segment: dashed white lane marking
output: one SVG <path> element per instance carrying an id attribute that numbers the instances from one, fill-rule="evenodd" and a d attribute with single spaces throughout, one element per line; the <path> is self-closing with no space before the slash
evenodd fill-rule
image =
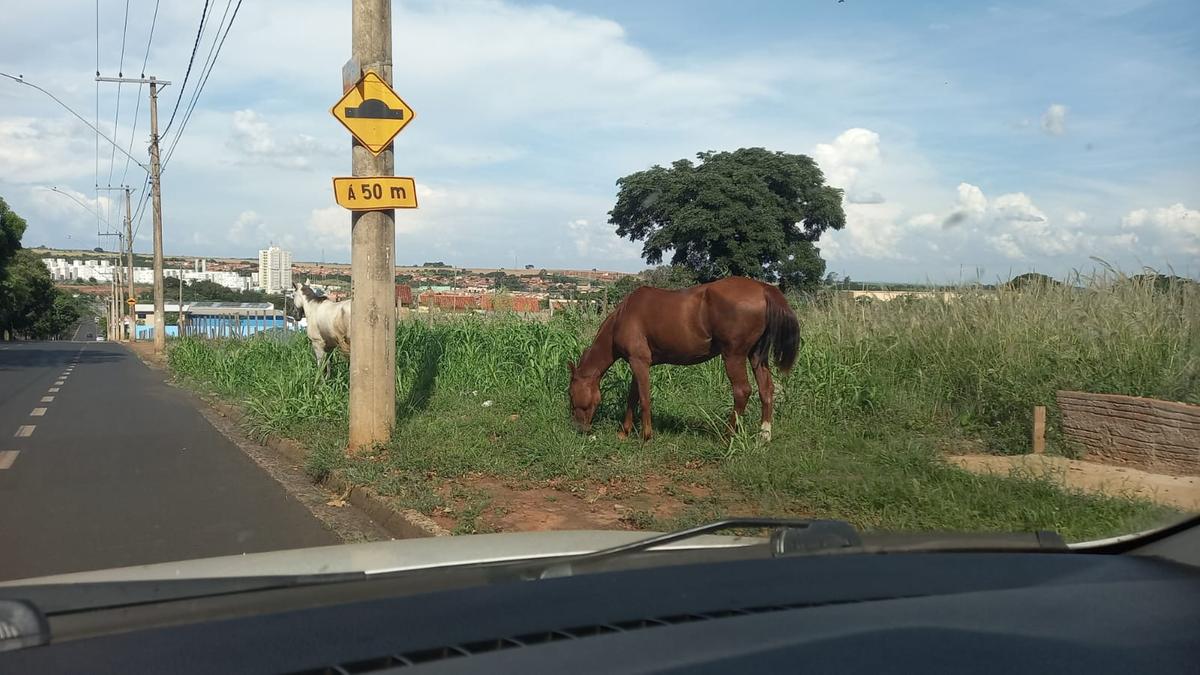
<path id="1" fill-rule="evenodd" d="M 47 402 L 45 403 L 53 402 L 53 401 L 55 397 L 51 395 L 49 395 L 41 397 L 41 402 Z"/>
<path id="2" fill-rule="evenodd" d="M 19 426 L 15 435 L 17 437 L 31 437 L 36 427 L 36 425 L 23 425 Z"/>
<path id="3" fill-rule="evenodd" d="M 30 416 L 44 416 L 47 410 L 47 407 L 36 407 L 31 411 Z"/>
<path id="4" fill-rule="evenodd" d="M 0 470 L 4 470 L 10 468 L 14 463 L 20 451 L 9 450 L 11 451 L 0 451 Z"/>
<path id="5" fill-rule="evenodd" d="M 60 380 L 55 381 L 55 385 L 60 387 L 64 385 L 65 381 L 60 379 Z"/>
<path id="6" fill-rule="evenodd" d="M 48 389 L 48 393 L 57 393 L 60 391 L 60 387 L 51 387 Z"/>

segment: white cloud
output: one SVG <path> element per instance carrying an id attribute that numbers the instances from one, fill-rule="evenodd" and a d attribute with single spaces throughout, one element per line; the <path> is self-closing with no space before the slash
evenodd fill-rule
<path id="1" fill-rule="evenodd" d="M 820 143 L 813 149 L 813 157 L 824 173 L 827 184 L 844 189 L 847 202 L 857 204 L 878 204 L 884 202 L 884 197 L 876 190 L 868 189 L 861 184 L 863 173 L 881 165 L 880 138 L 878 133 L 865 128 L 852 128 L 843 132 L 831 143 Z"/>
<path id="2" fill-rule="evenodd" d="M 1121 227 L 1131 235 L 1137 243 L 1146 245 L 1158 255 L 1191 257 L 1200 256 L 1200 211 L 1187 208 L 1181 202 L 1170 206 L 1153 209 L 1139 209 L 1132 211 L 1122 218 Z"/>
<path id="3" fill-rule="evenodd" d="M 329 254 L 344 253 L 348 255 L 351 249 L 351 213 L 338 205 L 333 205 L 325 208 L 313 209 L 310 215 L 307 229 L 310 245 L 315 245 Z"/>
<path id="4" fill-rule="evenodd" d="M 282 141 L 277 140 L 273 129 L 262 116 L 253 110 L 237 110 L 232 114 L 231 135 L 226 142 L 227 149 L 231 151 L 235 163 L 264 164 L 287 169 L 304 169 L 310 167 L 315 156 L 332 154 L 332 149 L 321 144 L 314 137 L 304 134 L 295 134 Z"/>
<path id="5" fill-rule="evenodd" d="M 582 259 L 637 260 L 640 256 L 641 249 L 639 244 L 620 238 L 616 235 L 613 226 L 606 223 L 592 222 L 585 218 L 576 218 L 567 222 L 567 234 L 577 253 Z"/>
<path id="6" fill-rule="evenodd" d="M 90 186 L 94 172 L 95 137 L 92 132 L 82 133 L 86 128 L 76 122 L 58 118 L 0 117 L 0 176 L 12 183 L 59 183 L 86 176 Z M 106 147 L 104 160 L 107 169 L 108 151 Z M 117 152 L 120 166 L 124 164 L 122 156 Z"/>
<path id="7" fill-rule="evenodd" d="M 987 200 L 979 187 L 966 183 L 960 183 L 957 189 L 957 204 L 952 211 L 943 221 L 944 227 L 952 227 L 981 218 L 986 211 L 988 206 Z"/>
<path id="8" fill-rule="evenodd" d="M 1079 210 L 1071 210 L 1066 213 L 1064 217 L 1065 222 L 1071 225 L 1082 225 L 1090 218 L 1086 212 Z"/>
<path id="9" fill-rule="evenodd" d="M 1056 103 L 1050 105 L 1043 114 L 1041 120 L 1041 127 L 1044 132 L 1051 135 L 1063 135 L 1066 130 L 1066 117 L 1068 109 L 1065 105 Z"/>

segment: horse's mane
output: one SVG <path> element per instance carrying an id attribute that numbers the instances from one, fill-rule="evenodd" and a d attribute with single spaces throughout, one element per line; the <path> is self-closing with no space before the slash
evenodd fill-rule
<path id="1" fill-rule="evenodd" d="M 326 296 L 322 295 L 319 295 L 310 288 L 306 283 L 301 286 L 301 291 L 308 302 L 322 302 L 327 300 Z"/>

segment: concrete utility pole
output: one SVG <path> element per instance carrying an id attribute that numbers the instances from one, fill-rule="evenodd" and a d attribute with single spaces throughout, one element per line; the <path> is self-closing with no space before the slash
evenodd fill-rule
<path id="1" fill-rule="evenodd" d="M 153 230 L 154 335 L 154 352 L 161 354 L 165 349 L 165 327 L 162 232 L 160 156 L 157 111 L 157 91 L 158 83 L 152 76 L 149 80 L 150 103 L 151 141 L 150 145 Z"/>
<path id="2" fill-rule="evenodd" d="M 393 309 L 395 244 L 395 210 L 352 211 L 352 299 L 349 410 L 349 451 L 353 453 L 390 440 L 395 418 L 395 313 Z M 354 0 L 352 7 L 352 57 L 364 72 L 373 70 L 390 86 L 393 78 L 391 0 Z M 356 140 L 352 142 L 353 176 L 394 176 L 394 155 L 390 146 L 376 157 Z"/>
<path id="3" fill-rule="evenodd" d="M 168 81 L 159 80 L 153 76 L 136 78 L 116 77 L 101 77 L 97 73 L 96 82 L 140 83 L 149 85 L 151 134 L 150 151 L 151 163 L 150 167 L 154 229 L 153 235 L 154 257 L 154 350 L 158 353 L 165 351 L 165 326 L 162 237 L 161 188 L 159 141 L 157 117 L 157 97 L 159 88 L 172 84 Z M 132 261 L 132 241 L 129 242 L 130 257 Z M 135 327 L 131 324 L 130 331 L 132 336 L 135 332 Z M 133 281 L 131 272 L 129 282 L 131 289 Z"/>
<path id="4" fill-rule="evenodd" d="M 134 272 L 133 239 L 131 218 L 130 189 L 126 185 L 125 190 L 125 204 L 126 208 L 125 225 L 125 230 L 127 261 L 127 276 L 128 296 L 136 300 L 134 285 Z M 131 342 L 136 341 L 136 309 L 135 304 L 127 304 L 130 331 L 127 340 Z"/>

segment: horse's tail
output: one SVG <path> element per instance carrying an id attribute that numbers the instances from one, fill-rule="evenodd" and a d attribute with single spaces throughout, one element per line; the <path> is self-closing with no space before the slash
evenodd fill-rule
<path id="1" fill-rule="evenodd" d="M 767 305 L 765 330 L 754 348 L 752 356 L 755 362 L 765 363 L 772 352 L 776 367 L 785 373 L 790 372 L 793 367 L 799 351 L 801 341 L 799 321 L 781 291 L 775 286 L 764 284 L 764 289 Z"/>

